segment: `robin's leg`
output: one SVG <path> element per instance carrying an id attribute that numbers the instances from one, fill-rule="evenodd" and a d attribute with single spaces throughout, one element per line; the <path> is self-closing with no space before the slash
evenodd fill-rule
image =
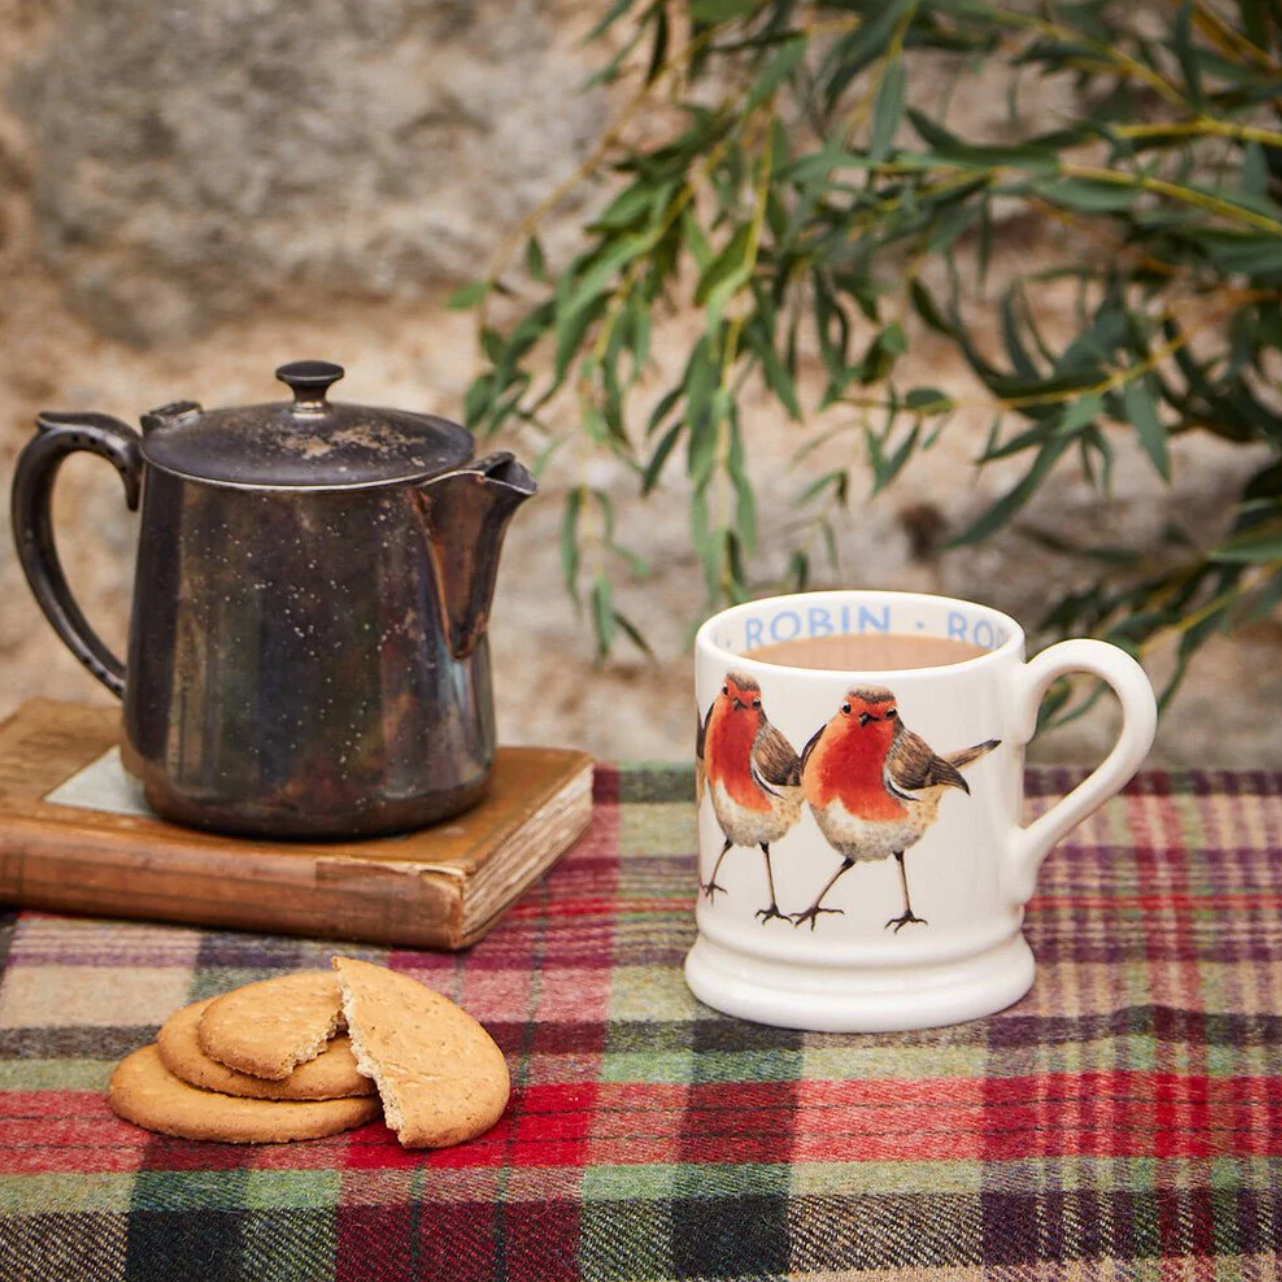
<path id="1" fill-rule="evenodd" d="M 895 851 L 895 856 L 898 866 L 901 882 L 905 907 L 904 913 L 900 916 L 887 921 L 885 928 L 893 926 L 896 935 L 905 924 L 913 923 L 928 924 L 926 920 L 915 915 L 912 911 L 904 861 L 904 851 Z"/>
<path id="2" fill-rule="evenodd" d="M 796 926 L 808 921 L 813 932 L 817 916 L 822 913 L 827 913 L 839 915 L 845 914 L 843 909 L 821 908 L 822 901 L 840 877 L 854 865 L 854 859 L 844 857 L 841 864 L 809 908 L 802 912 L 789 915 Z"/>
<path id="3" fill-rule="evenodd" d="M 717 859 L 709 882 L 700 884 L 700 889 L 709 900 L 714 900 L 716 890 L 725 893 L 725 888 L 716 883 L 716 876 L 723 860 L 734 844 L 727 836 L 721 852 Z"/>
<path id="4" fill-rule="evenodd" d="M 764 842 L 760 845 L 764 855 L 770 895 L 770 902 L 768 907 L 757 911 L 755 915 L 764 923 L 774 918 L 789 920 L 788 916 L 778 909 L 773 879 L 770 855 L 769 844 Z"/>

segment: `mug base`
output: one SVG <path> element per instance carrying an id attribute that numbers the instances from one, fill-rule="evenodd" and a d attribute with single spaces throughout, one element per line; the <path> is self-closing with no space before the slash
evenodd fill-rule
<path id="1" fill-rule="evenodd" d="M 818 1032 L 887 1032 L 916 1030 L 956 1024 L 1004 1010 L 1025 995 L 1033 984 L 1035 964 L 1032 952 L 1022 934 L 1018 933 L 982 953 L 941 963 L 846 971 L 825 967 L 769 961 L 729 949 L 700 935 L 685 960 L 685 979 L 695 996 L 716 1010 L 762 1024 Z"/>

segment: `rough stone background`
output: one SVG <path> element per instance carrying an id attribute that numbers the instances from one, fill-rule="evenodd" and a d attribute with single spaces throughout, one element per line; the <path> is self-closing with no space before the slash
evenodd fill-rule
<path id="1" fill-rule="evenodd" d="M 304 355 L 339 360 L 349 368 L 343 398 L 457 414 L 476 361 L 470 320 L 442 307 L 450 288 L 482 270 L 496 242 L 583 157 L 611 104 L 603 94 L 575 92 L 599 55 L 581 42 L 591 14 L 565 0 L 315 0 L 138 0 L 104 7 L 93 0 L 0 0 L 0 483 L 5 487 L 38 408 L 94 408 L 126 418 L 179 397 L 220 405 L 273 398 L 272 367 Z M 703 600 L 679 489 L 640 505 L 621 469 L 599 459 L 586 464 L 618 497 L 622 538 L 653 561 L 653 577 L 622 588 L 621 605 L 644 626 L 660 658 L 593 665 L 591 637 L 558 584 L 559 496 L 579 475 L 561 463 L 513 528 L 493 624 L 501 734 L 508 740 L 579 744 L 604 757 L 676 757 L 688 751 L 692 724 L 688 637 Z M 924 534 L 946 535 L 1010 482 L 1011 472 L 970 466 L 988 423 L 962 415 L 933 450 L 876 502 L 856 503 L 842 533 L 836 585 L 902 587 L 978 597 L 1033 625 L 1057 597 L 1092 574 L 1013 532 L 976 550 L 935 556 Z M 1272 620 L 1209 646 L 1161 728 L 1156 762 L 1259 767 L 1279 760 L 1282 628 Z M 1252 457 L 1199 439 L 1176 443 L 1174 485 L 1167 491 L 1139 456 L 1123 448 L 1114 503 L 1105 504 L 1067 467 L 1034 513 L 1038 524 L 1070 538 L 1102 536 L 1156 554 L 1161 528 L 1174 515 L 1198 538 L 1216 538 Z M 123 643 L 135 531 L 112 472 L 94 459 L 75 459 L 63 470 L 56 507 L 63 559 L 87 613 L 117 648 Z M 17 566 L 6 522 L 0 537 L 0 715 L 35 693 L 106 701 L 40 618 Z M 763 543 L 794 517 L 788 505 L 806 479 L 785 466 L 799 435 L 765 405 L 748 419 L 751 465 L 760 482 Z M 1104 708 L 1034 746 L 1042 760 L 1091 761 L 1107 747 L 1113 716 Z M 989 76 L 964 81 L 954 100 L 955 129 L 1000 136 L 1005 95 Z M 913 344 L 923 383 L 963 391 L 968 378 L 944 345 Z M 1044 230 L 1016 222 L 1000 238 L 1007 265 L 1037 253 Z M 698 321 L 691 317 L 668 328 L 659 360 L 675 364 Z M 1044 82 L 1037 108 L 1052 118 L 1066 85 Z M 839 442 L 810 461 L 815 470 L 836 465 L 850 450 Z M 572 236 L 573 206 L 550 235 L 553 253 Z M 1049 320 L 1069 302 L 1047 296 Z"/>

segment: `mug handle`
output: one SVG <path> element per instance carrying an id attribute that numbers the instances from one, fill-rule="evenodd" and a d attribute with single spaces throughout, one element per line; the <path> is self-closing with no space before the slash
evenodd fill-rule
<path id="1" fill-rule="evenodd" d="M 73 597 L 55 547 L 51 514 L 54 480 L 68 454 L 86 450 L 110 461 L 123 479 L 127 508 L 135 511 L 139 503 L 143 466 L 140 437 L 125 424 L 104 414 L 43 412 L 37 419 L 38 432 L 21 452 L 12 484 L 12 519 L 15 544 L 21 564 L 34 596 L 58 635 L 95 678 L 119 698 L 124 692 L 125 666 L 102 642 L 85 618 Z"/>
<path id="2" fill-rule="evenodd" d="M 1071 672 L 1086 672 L 1108 682 L 1121 703 L 1123 718 L 1118 740 L 1104 761 L 1080 785 L 1028 826 L 1016 826 L 1007 845 L 1006 881 L 1015 904 L 1022 905 L 1031 898 L 1041 864 L 1057 842 L 1125 785 L 1147 755 L 1155 736 L 1157 708 L 1151 683 L 1138 662 L 1118 647 L 1097 640 L 1075 639 L 1052 645 L 1025 664 L 1019 672 L 1014 701 L 1016 734 L 1021 747 L 1033 737 L 1042 698 L 1052 681 Z"/>

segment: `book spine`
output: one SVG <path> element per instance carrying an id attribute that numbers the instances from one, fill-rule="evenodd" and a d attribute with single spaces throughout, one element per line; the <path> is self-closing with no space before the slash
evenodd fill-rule
<path id="1" fill-rule="evenodd" d="M 209 852 L 176 844 L 132 853 L 93 834 L 60 832 L 41 822 L 10 817 L 0 835 L 0 901 L 43 910 L 188 923 L 428 949 L 455 949 L 462 946 L 462 886 L 455 877 L 348 858 L 244 850 L 229 871 L 226 849 Z"/>

